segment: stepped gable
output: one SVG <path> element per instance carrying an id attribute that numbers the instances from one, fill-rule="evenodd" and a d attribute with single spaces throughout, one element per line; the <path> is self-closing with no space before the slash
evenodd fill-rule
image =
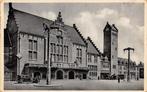
<path id="1" fill-rule="evenodd" d="M 101 55 L 101 53 L 93 42 L 89 36 L 87 39 L 88 46 L 87 51 L 89 53 Z"/>
<path id="2" fill-rule="evenodd" d="M 49 25 L 53 24 L 54 21 L 46 19 L 47 18 L 44 18 L 28 13 L 12 8 L 10 9 L 12 10 L 8 10 L 12 12 L 13 12 L 14 17 L 18 28 L 18 31 L 25 33 L 28 33 L 34 35 L 40 36 L 44 36 L 44 33 L 43 24 L 44 22 L 47 26 L 51 26 Z M 70 39 L 72 42 L 73 43 L 86 46 L 86 42 L 78 30 L 73 27 L 68 25 L 64 25 L 64 28 L 66 32 L 67 30 L 67 34 Z M 10 17 L 10 14 L 13 14 L 11 13 L 9 13 L 9 15 Z"/>

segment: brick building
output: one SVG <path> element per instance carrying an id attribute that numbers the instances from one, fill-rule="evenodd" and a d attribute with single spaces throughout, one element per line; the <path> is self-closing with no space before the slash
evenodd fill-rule
<path id="1" fill-rule="evenodd" d="M 137 67 L 138 69 L 138 74 L 139 78 L 144 78 L 144 63 L 140 62 Z"/>
<path id="2" fill-rule="evenodd" d="M 107 21 L 107 23 L 103 31 L 104 31 L 104 56 L 105 54 L 108 58 L 108 59 L 110 66 L 110 75 L 118 75 L 118 63 L 117 65 L 118 59 L 118 49 L 117 51 L 118 47 L 118 30 L 113 23 L 111 26 Z"/>
<path id="3" fill-rule="evenodd" d="M 117 55 L 118 51 L 118 30 L 115 25 L 111 25 L 107 23 L 104 29 L 104 53 L 102 54 L 98 49 L 93 42 L 90 37 L 85 40 L 75 24 L 71 26 L 64 24 L 61 13 L 60 11 L 55 21 L 46 19 L 38 16 L 21 11 L 13 8 L 11 2 L 9 5 L 9 11 L 7 23 L 6 28 L 4 31 L 5 35 L 5 44 L 4 48 L 5 56 L 4 68 L 5 80 L 16 80 L 18 75 L 27 76 L 32 79 L 39 76 L 40 79 L 46 79 L 47 77 L 48 57 L 50 62 L 51 68 L 51 79 L 78 79 L 76 78 L 85 79 L 109 79 L 110 76 L 115 75 L 122 75 L 126 76 L 127 73 L 126 68 L 126 60 L 118 57 Z M 137 65 L 134 63 L 132 63 L 131 73 L 132 79 L 136 75 L 142 76 L 143 68 L 142 64 L 137 68 L 133 68 Z"/>
<path id="4" fill-rule="evenodd" d="M 127 78 L 128 70 L 128 59 L 122 58 L 118 58 L 118 75 L 120 75 L 124 77 L 125 78 Z M 135 61 L 131 61 L 130 64 L 130 69 L 129 67 L 130 71 L 130 78 L 133 79 L 137 79 L 141 77 L 139 75 L 144 73 L 140 73 L 139 68 L 140 70 L 139 66 L 140 68 L 140 64 L 137 65 Z M 143 65 L 143 64 L 142 63 L 142 65 Z M 142 68 L 143 68 L 143 67 L 142 66 Z"/>
<path id="5" fill-rule="evenodd" d="M 109 79 L 111 73 L 110 72 L 110 60 L 109 62 L 108 57 L 103 54 L 101 56 L 101 67 L 100 65 L 101 69 L 100 78 L 103 79 Z"/>
<path id="6" fill-rule="evenodd" d="M 93 79 L 100 79 L 101 66 L 100 68 L 101 64 L 101 53 L 100 52 L 93 42 L 89 36 L 86 41 L 87 41 L 87 65 L 89 69 L 88 76 L 88 78 Z"/>
<path id="7" fill-rule="evenodd" d="M 79 78 L 85 79 L 87 78 L 88 68 L 86 62 L 86 57 L 87 53 L 86 52 L 87 46 L 86 41 L 80 33 L 75 24 L 72 26 L 65 25 L 62 18 L 61 12 L 59 12 L 57 19 L 54 21 L 39 17 L 39 16 L 34 15 L 14 9 L 10 3 L 9 6 L 9 12 L 6 29 L 9 33 L 12 45 L 12 53 L 13 51 L 12 59 L 7 62 L 5 61 L 6 64 L 8 69 L 12 68 L 11 69 L 12 76 L 11 80 L 16 80 L 18 74 L 19 75 L 26 75 L 30 77 L 31 78 L 38 76 L 42 79 L 46 79 L 47 67 L 47 34 L 44 28 L 44 23 L 50 29 L 49 38 L 49 53 L 51 64 L 51 70 L 52 71 L 51 78 L 54 79 L 74 79 L 78 77 Z"/>

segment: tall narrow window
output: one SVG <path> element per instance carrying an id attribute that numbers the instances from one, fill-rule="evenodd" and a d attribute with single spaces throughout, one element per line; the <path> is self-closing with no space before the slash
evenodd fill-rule
<path id="1" fill-rule="evenodd" d="M 93 61 L 91 60 L 91 56 L 92 55 L 88 54 L 88 62 L 89 62 Z"/>
<path id="2" fill-rule="evenodd" d="M 94 63 L 97 63 L 97 58 L 98 58 L 95 54 L 94 59 Z"/>
<path id="3" fill-rule="evenodd" d="M 77 57 L 76 57 L 78 62 L 81 63 L 82 63 L 82 49 L 78 48 L 77 49 Z"/>
<path id="4" fill-rule="evenodd" d="M 56 61 L 56 57 L 55 59 L 56 56 L 55 54 L 56 52 L 56 47 L 55 43 L 51 43 L 51 48 L 50 46 L 51 52 L 51 62 L 55 62 Z"/>
<path id="5" fill-rule="evenodd" d="M 37 41 L 34 41 L 34 51 L 37 51 Z"/>
<path id="6" fill-rule="evenodd" d="M 57 50 L 57 55 L 56 53 L 57 57 L 57 62 L 63 62 L 64 60 L 64 54 L 63 56 L 64 50 L 63 41 L 62 32 L 58 32 L 57 41 L 57 46 L 56 44 Z"/>
<path id="7" fill-rule="evenodd" d="M 31 40 L 29 40 L 29 50 L 33 50 L 33 41 Z"/>
<path id="8" fill-rule="evenodd" d="M 29 51 L 28 52 L 29 56 L 29 60 L 37 60 L 37 50 L 38 46 L 37 45 L 37 41 L 32 39 L 29 39 Z"/>
<path id="9" fill-rule="evenodd" d="M 63 52 L 64 56 L 64 62 L 68 62 L 68 46 L 64 46 L 64 52 L 63 50 L 64 54 Z"/>

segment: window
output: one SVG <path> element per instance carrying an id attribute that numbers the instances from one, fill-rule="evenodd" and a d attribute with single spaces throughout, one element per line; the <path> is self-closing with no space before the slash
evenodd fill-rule
<path id="1" fill-rule="evenodd" d="M 64 55 L 64 62 L 68 62 L 68 56 Z"/>
<path id="2" fill-rule="evenodd" d="M 90 53 L 89 55 L 88 53 L 88 62 L 92 62 L 91 57 Z"/>
<path id="3" fill-rule="evenodd" d="M 117 51 L 117 47 L 115 47 L 116 52 Z"/>
<path id="4" fill-rule="evenodd" d="M 114 58 L 113 54 L 112 56 L 112 60 Z"/>
<path id="5" fill-rule="evenodd" d="M 56 54 L 55 56 L 56 51 L 56 47 L 55 43 L 51 43 L 50 47 L 51 49 L 50 48 L 51 52 L 51 56 L 50 59 L 51 57 L 51 62 L 55 62 L 56 60 Z"/>
<path id="6" fill-rule="evenodd" d="M 116 69 L 116 65 L 113 65 L 113 69 Z"/>
<path id="7" fill-rule="evenodd" d="M 97 63 L 97 56 L 95 54 L 94 59 L 94 63 Z"/>
<path id="8" fill-rule="evenodd" d="M 29 40 L 29 50 L 33 50 L 33 41 L 31 40 Z"/>
<path id="9" fill-rule="evenodd" d="M 53 43 L 51 43 L 51 51 L 52 55 L 54 53 L 56 53 L 56 45 Z"/>
<path id="10" fill-rule="evenodd" d="M 109 63 L 103 63 L 103 67 L 105 68 L 109 68 Z"/>
<path id="11" fill-rule="evenodd" d="M 37 51 L 37 41 L 34 41 L 34 50 Z"/>
<path id="12" fill-rule="evenodd" d="M 63 36 L 62 35 L 62 31 L 61 30 L 57 30 L 57 35 Z"/>
<path id="13" fill-rule="evenodd" d="M 68 46 L 64 46 L 64 52 L 63 50 L 64 54 L 64 62 L 68 62 Z"/>
<path id="14" fill-rule="evenodd" d="M 56 55 L 55 54 L 51 54 L 51 62 L 55 62 L 56 60 Z"/>
<path id="15" fill-rule="evenodd" d="M 58 44 L 63 44 L 63 38 L 59 36 L 57 38 Z"/>
<path id="16" fill-rule="evenodd" d="M 124 65 L 124 70 L 126 70 L 126 67 Z"/>
<path id="17" fill-rule="evenodd" d="M 82 49 L 78 48 L 77 49 L 77 57 L 76 57 L 78 62 L 82 63 Z"/>
<path id="18" fill-rule="evenodd" d="M 57 36 L 57 46 L 56 44 L 57 50 L 57 62 L 62 62 L 63 60 L 63 48 L 64 50 L 63 45 L 63 37 L 59 36 Z M 59 32 L 61 36 L 62 32 L 61 33 Z"/>
<path id="19" fill-rule="evenodd" d="M 92 71 L 97 71 L 97 66 L 95 65 L 88 65 L 89 69 Z"/>
<path id="20" fill-rule="evenodd" d="M 29 52 L 28 50 L 29 56 L 29 60 L 37 60 L 37 49 L 38 47 L 37 42 L 38 41 L 34 40 L 29 39 Z"/>
<path id="21" fill-rule="evenodd" d="M 32 51 L 29 51 L 29 60 L 32 60 Z"/>

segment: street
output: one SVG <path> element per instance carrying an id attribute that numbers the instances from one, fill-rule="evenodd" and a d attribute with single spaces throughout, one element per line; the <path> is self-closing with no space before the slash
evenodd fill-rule
<path id="1" fill-rule="evenodd" d="M 10 81 L 12 82 L 8 81 L 5 81 L 4 85 L 4 89 L 7 90 L 28 90 L 26 89 L 33 90 L 143 90 L 144 86 L 144 81 L 145 80 L 141 79 L 137 81 L 135 80 L 131 80 L 129 83 L 125 81 L 121 80 L 121 81 L 119 84 L 117 80 L 53 80 L 52 79 L 51 84 L 50 86 L 46 85 L 45 86 L 46 82 L 47 81 L 43 80 L 39 83 L 38 84 L 32 83 L 25 83 L 19 84 L 13 81 L 14 82 Z"/>

